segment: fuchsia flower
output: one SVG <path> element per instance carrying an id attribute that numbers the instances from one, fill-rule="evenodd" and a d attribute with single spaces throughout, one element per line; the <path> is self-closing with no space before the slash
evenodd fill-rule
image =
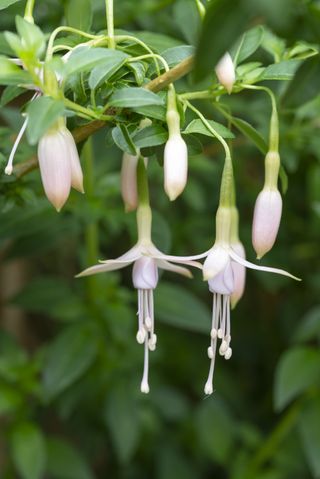
<path id="1" fill-rule="evenodd" d="M 59 124 L 47 132 L 40 140 L 38 146 L 38 157 L 41 176 L 43 185 L 46 195 L 55 208 L 59 211 L 67 200 L 72 187 L 84 194 L 83 183 L 83 176 L 78 153 L 73 136 L 64 124 Z"/>
<path id="2" fill-rule="evenodd" d="M 243 284 L 243 276 L 246 268 L 283 275 L 298 280 L 300 279 L 283 270 L 265 266 L 258 266 L 246 260 L 242 251 L 235 251 L 234 246 L 226 242 L 220 240 L 215 242 L 213 248 L 202 256 L 206 258 L 203 267 L 203 279 L 208 281 L 209 289 L 213 294 L 212 326 L 211 327 L 211 341 L 208 351 L 208 355 L 211 361 L 208 378 L 204 388 L 205 394 L 212 394 L 213 390 L 213 377 L 217 344 L 218 338 L 222 341 L 218 352 L 227 360 L 231 358 L 232 352 L 230 345 L 231 341 L 230 304 L 235 297 L 239 297 Z"/>
<path id="3" fill-rule="evenodd" d="M 220 60 L 216 66 L 215 71 L 219 81 L 221 85 L 225 87 L 229 94 L 231 93 L 236 78 L 235 74 L 235 70 L 234 66 L 233 61 L 228 51 Z"/>
<path id="4" fill-rule="evenodd" d="M 171 256 L 162 253 L 152 242 L 149 236 L 151 217 L 151 212 L 149 207 L 143 206 L 138 208 L 138 226 L 140 226 L 140 238 L 134 247 L 118 258 L 100 262 L 100 264 L 90 267 L 78 275 L 78 277 L 87 276 L 93 274 L 118 270 L 133 264 L 132 278 L 134 287 L 138 290 L 138 329 L 136 337 L 138 344 L 144 344 L 144 366 L 143 375 L 141 383 L 141 392 L 145 393 L 149 392 L 148 374 L 149 366 L 149 351 L 153 351 L 156 347 L 157 337 L 154 331 L 154 317 L 153 292 L 157 285 L 158 281 L 158 268 L 174 272 L 188 277 L 192 277 L 191 271 L 182 265 L 202 268 L 201 264 L 186 257 Z"/>

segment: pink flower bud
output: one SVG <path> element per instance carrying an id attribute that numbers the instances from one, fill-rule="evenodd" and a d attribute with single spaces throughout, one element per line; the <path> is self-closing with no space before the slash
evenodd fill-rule
<path id="1" fill-rule="evenodd" d="M 59 130 L 62 135 L 64 136 L 65 140 L 69 153 L 69 159 L 71 167 L 71 186 L 79 192 L 84 193 L 83 180 L 83 175 L 81 165 L 77 148 L 73 137 L 70 131 L 65 127 Z"/>
<path id="2" fill-rule="evenodd" d="M 231 295 L 231 307 L 234 308 L 243 295 L 245 287 L 246 269 L 243 265 L 237 262 L 233 261 L 231 262 L 234 278 L 234 289 Z M 231 244 L 231 248 L 238 256 L 244 259 L 246 258 L 245 249 L 240 241 L 235 243 Z"/>
<path id="3" fill-rule="evenodd" d="M 71 186 L 71 164 L 69 160 L 70 154 L 67 142 L 65 136 L 57 129 L 51 129 L 40 140 L 38 146 L 38 157 L 40 170 L 42 181 L 46 195 L 50 201 L 59 212 L 66 201 L 69 195 Z"/>
<path id="4" fill-rule="evenodd" d="M 138 204 L 137 185 L 137 170 L 138 156 L 134 156 L 124 152 L 122 159 L 121 178 L 121 192 L 125 207 L 126 212 L 132 211 L 136 209 Z"/>
<path id="5" fill-rule="evenodd" d="M 153 258 L 147 256 L 143 256 L 135 261 L 132 274 L 133 284 L 136 289 L 142 290 L 146 290 L 155 289 L 157 285 L 158 281 L 158 270 L 156 262 Z"/>
<path id="6" fill-rule="evenodd" d="M 216 74 L 221 85 L 225 87 L 229 94 L 232 92 L 233 85 L 235 81 L 235 70 L 233 62 L 231 57 L 228 51 L 220 60 L 215 68 Z"/>
<path id="7" fill-rule="evenodd" d="M 164 188 L 166 193 L 171 201 L 175 200 L 183 191 L 187 183 L 188 165 L 188 153 L 186 144 L 182 138 L 181 135 L 176 133 L 170 136 L 165 146 L 164 155 Z"/>
<path id="8" fill-rule="evenodd" d="M 265 188 L 258 195 L 255 205 L 252 232 L 252 240 L 253 246 L 257 254 L 258 259 L 260 259 L 273 247 L 277 235 L 280 223 L 282 210 L 282 199 L 279 191 L 275 188 Z"/>

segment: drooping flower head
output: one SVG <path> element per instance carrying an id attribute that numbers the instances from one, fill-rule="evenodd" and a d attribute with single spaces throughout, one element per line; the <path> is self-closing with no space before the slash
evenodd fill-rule
<path id="1" fill-rule="evenodd" d="M 120 269 L 133 264 L 132 275 L 133 286 L 138 290 L 138 330 L 136 336 L 137 342 L 144 345 L 144 367 L 141 385 L 141 392 L 145 393 L 149 393 L 149 383 L 148 379 L 149 365 L 149 351 L 155 351 L 157 340 L 154 324 L 154 309 L 153 292 L 157 285 L 158 281 L 158 269 L 168 270 L 188 277 L 192 276 L 190 270 L 181 265 L 192 266 L 201 269 L 201 264 L 186 257 L 179 257 L 166 255 L 159 251 L 153 243 L 151 237 L 151 228 L 152 216 L 150 207 L 148 203 L 148 188 L 145 175 L 145 164 L 141 157 L 138 163 L 138 189 L 139 205 L 137 211 L 137 217 L 138 239 L 136 245 L 123 255 L 118 258 L 113 260 L 101 261 L 100 264 L 88 268 L 78 275 L 80 277 L 98 273 L 108 272 Z"/>
<path id="2" fill-rule="evenodd" d="M 81 166 L 76 146 L 73 137 L 70 132 L 66 127 L 62 118 L 55 126 L 47 131 L 40 140 L 38 146 L 38 157 L 40 170 L 42 181 L 46 195 L 55 208 L 59 211 L 65 203 L 69 196 L 71 187 L 72 187 L 83 193 L 83 178 Z"/>

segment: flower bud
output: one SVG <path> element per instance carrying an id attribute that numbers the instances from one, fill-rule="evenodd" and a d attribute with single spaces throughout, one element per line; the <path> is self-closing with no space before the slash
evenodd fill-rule
<path id="1" fill-rule="evenodd" d="M 124 203 L 126 212 L 132 211 L 136 209 L 138 204 L 137 183 L 137 170 L 138 156 L 124 153 L 122 158 L 121 179 L 121 192 Z"/>
<path id="2" fill-rule="evenodd" d="M 225 87 L 229 94 L 232 92 L 233 85 L 235 81 L 235 70 L 233 62 L 231 57 L 228 51 L 220 60 L 216 66 L 215 71 L 219 81 L 221 85 Z"/>
<path id="3" fill-rule="evenodd" d="M 165 146 L 164 155 L 164 188 L 166 193 L 171 201 L 175 200 L 183 191 L 187 183 L 188 165 L 188 153 L 186 144 L 179 133 L 170 136 Z"/>
<path id="4" fill-rule="evenodd" d="M 143 256 L 135 261 L 132 274 L 133 284 L 136 289 L 142 290 L 155 289 L 157 285 L 158 281 L 158 270 L 156 262 L 153 258 L 147 256 Z"/>
<path id="5" fill-rule="evenodd" d="M 59 129 L 50 129 L 40 140 L 38 146 L 38 157 L 41 176 L 43 185 L 46 195 L 50 201 L 59 212 L 66 201 L 69 195 L 71 186 L 71 162 L 69 161 L 70 153 L 66 139 Z"/>
<path id="6" fill-rule="evenodd" d="M 234 308 L 243 295 L 245 287 L 246 269 L 243 265 L 235 261 L 231 261 L 232 271 L 233 269 L 234 285 L 234 289 L 231 295 L 231 305 L 232 309 Z M 231 247 L 234 252 L 240 257 L 246 259 L 245 250 L 242 243 L 239 241 L 235 243 L 231 243 Z"/>
<path id="7" fill-rule="evenodd" d="M 282 210 L 282 199 L 279 191 L 275 188 L 264 187 L 258 196 L 255 204 L 252 233 L 252 243 L 257 255 L 257 259 L 261 259 L 272 247 L 276 239 L 280 223 Z"/>
<path id="8" fill-rule="evenodd" d="M 81 165 L 77 148 L 73 137 L 70 131 L 65 127 L 60 128 L 60 132 L 64 137 L 69 154 L 68 156 L 69 158 L 71 169 L 71 186 L 79 192 L 84 193 L 83 182 L 83 175 Z"/>

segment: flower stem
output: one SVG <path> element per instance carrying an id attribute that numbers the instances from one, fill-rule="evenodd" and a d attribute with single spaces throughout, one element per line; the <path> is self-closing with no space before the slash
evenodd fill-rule
<path id="1" fill-rule="evenodd" d="M 273 151 L 278 152 L 279 148 L 279 123 L 277 107 L 276 101 L 273 91 L 268 88 L 263 86 L 249 85 L 242 85 L 244 89 L 249 89 L 265 91 L 269 96 L 271 100 L 272 108 L 272 112 L 270 120 L 269 144 L 269 151 Z"/>
<path id="2" fill-rule="evenodd" d="M 35 2 L 35 0 L 27 0 L 27 3 L 25 9 L 24 15 L 24 19 L 30 22 L 30 23 L 34 23 L 33 15 L 33 11 Z"/>
<path id="3" fill-rule="evenodd" d="M 115 49 L 114 28 L 114 23 L 113 4 L 113 0 L 105 0 L 106 10 L 107 29 L 108 33 L 109 40 L 108 41 L 108 45 L 110 49 Z"/>

